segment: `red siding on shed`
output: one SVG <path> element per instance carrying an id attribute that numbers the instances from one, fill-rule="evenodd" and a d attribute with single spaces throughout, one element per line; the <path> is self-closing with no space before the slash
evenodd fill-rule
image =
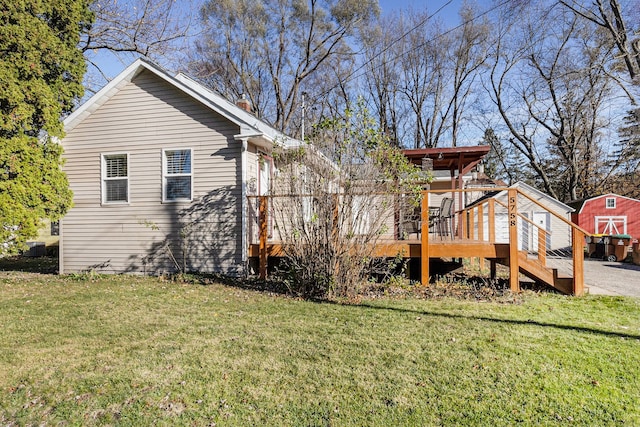
<path id="1" fill-rule="evenodd" d="M 572 221 L 587 231 L 593 233 L 602 233 L 608 219 L 611 219 L 618 227 L 619 234 L 625 233 L 621 226 L 623 217 L 626 225 L 626 234 L 630 235 L 634 238 L 640 238 L 640 200 L 633 199 L 614 194 L 605 195 L 586 200 L 579 211 L 572 214 Z M 615 199 L 615 208 L 607 208 L 607 199 Z M 598 230 L 596 227 L 596 218 L 600 218 Z"/>

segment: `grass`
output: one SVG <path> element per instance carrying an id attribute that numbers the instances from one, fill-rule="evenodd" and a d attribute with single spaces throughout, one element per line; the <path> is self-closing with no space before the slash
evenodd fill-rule
<path id="1" fill-rule="evenodd" d="M 302 301 L 275 294 L 212 284 L 182 283 L 142 277 L 55 276 L 13 272 L 0 274 L 0 425 L 302 425 L 306 426 L 473 425 L 640 425 L 640 299 L 601 297 L 570 298 L 557 295 L 528 293 L 516 299 L 516 303 L 470 301 L 447 298 L 432 300 L 379 298 L 348 305 Z"/>

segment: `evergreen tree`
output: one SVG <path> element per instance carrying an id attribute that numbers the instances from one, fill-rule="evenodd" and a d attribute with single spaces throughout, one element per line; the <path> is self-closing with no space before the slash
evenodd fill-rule
<path id="1" fill-rule="evenodd" d="M 627 173 L 637 171 L 640 164 L 640 108 L 629 111 L 624 119 L 624 125 L 617 130 L 620 137 L 620 141 L 617 145 L 618 149 L 616 155 L 619 160 L 620 165 L 623 171 Z"/>
<path id="2" fill-rule="evenodd" d="M 81 51 L 77 48 L 81 33 L 89 27 L 93 17 L 85 0 L 0 0 L 0 112 L 0 253 L 15 252 L 23 247 L 25 241 L 35 236 L 43 218 L 59 219 L 70 207 L 73 198 L 65 176 L 61 169 L 61 148 L 55 140 L 63 137 L 62 116 L 70 111 L 83 92 L 82 80 L 86 67 Z"/>
<path id="3" fill-rule="evenodd" d="M 485 129 L 484 136 L 481 145 L 490 145 L 491 148 L 484 160 L 484 171 L 487 176 L 495 180 L 502 180 L 511 185 L 519 181 L 528 180 L 526 163 L 521 154 L 510 144 L 500 139 L 492 127 Z"/>

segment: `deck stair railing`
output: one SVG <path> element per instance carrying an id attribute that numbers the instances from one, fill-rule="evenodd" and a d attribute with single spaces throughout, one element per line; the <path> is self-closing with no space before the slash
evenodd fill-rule
<path id="1" fill-rule="evenodd" d="M 567 294 L 583 294 L 583 285 L 584 238 L 588 233 L 537 200 L 518 189 L 492 189 L 495 195 L 504 194 L 507 198 L 491 197 L 483 199 L 462 210 L 460 215 L 461 219 L 462 237 L 471 240 L 477 240 L 495 243 L 508 243 L 517 247 L 519 271 L 537 281 L 544 282 Z M 512 232 L 516 237 L 517 242 L 512 242 Z"/>

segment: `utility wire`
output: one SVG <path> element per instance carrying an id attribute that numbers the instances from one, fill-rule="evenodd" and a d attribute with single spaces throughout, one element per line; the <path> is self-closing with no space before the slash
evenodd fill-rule
<path id="1" fill-rule="evenodd" d="M 407 31 L 399 37 L 392 41 L 383 49 L 379 52 L 372 58 L 368 61 L 363 64 L 357 69 L 353 72 L 356 72 L 365 66 L 370 62 L 374 60 L 375 58 L 388 50 L 395 44 L 407 37 L 411 33 L 416 30 L 442 11 L 446 7 L 451 4 L 453 0 L 449 0 L 439 8 L 432 14 L 426 16 L 423 20 Z"/>
<path id="2" fill-rule="evenodd" d="M 403 39 L 412 32 L 432 18 L 451 2 L 451 0 L 436 11 L 420 23 L 409 30 L 371 58 L 351 72 L 340 84 L 336 84 L 319 95 L 318 98 L 321 98 L 327 95 L 341 84 L 347 83 L 362 76 L 366 75 L 366 72 L 355 75 L 361 70 L 372 62 L 393 45 Z M 411 50 L 419 49 L 453 32 L 478 19 L 509 3 L 512 0 L 504 0 L 474 17 L 428 40 L 413 48 Z M 375 69 L 385 65 L 388 63 L 400 59 L 412 51 L 404 51 L 395 57 L 389 60 L 373 66 L 372 69 Z"/>

